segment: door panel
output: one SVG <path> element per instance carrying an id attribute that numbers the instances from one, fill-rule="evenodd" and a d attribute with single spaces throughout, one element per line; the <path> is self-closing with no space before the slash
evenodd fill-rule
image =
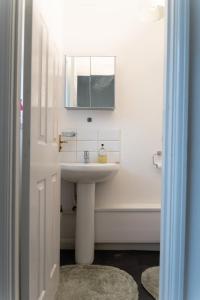
<path id="1" fill-rule="evenodd" d="M 53 93 L 53 130 L 53 141 L 54 143 L 57 141 L 58 131 L 58 111 L 57 100 L 60 95 L 59 92 L 59 80 L 60 76 L 59 69 L 60 64 L 58 59 L 59 55 L 56 49 L 55 44 L 53 47 L 54 67 L 53 78 L 53 82 L 52 86 L 53 88 L 52 94 Z"/>
<path id="2" fill-rule="evenodd" d="M 38 211 L 36 212 L 38 215 L 38 222 L 37 226 L 38 232 L 38 242 L 37 240 L 38 248 L 38 254 L 37 252 L 38 260 L 38 267 L 37 271 L 38 285 L 38 299 L 43 299 L 45 294 L 46 288 L 46 284 L 44 275 L 45 269 L 45 240 L 46 220 L 46 215 L 45 211 L 46 203 L 46 180 L 44 179 L 37 184 L 38 195 L 38 199 L 36 199 L 38 202 Z"/>
<path id="3" fill-rule="evenodd" d="M 30 116 L 30 140 L 29 149 L 30 153 L 29 170 L 29 191 L 27 200 L 29 204 L 28 212 L 29 216 L 27 227 L 29 240 L 28 242 L 26 263 L 28 264 L 28 269 L 27 284 L 23 283 L 27 292 L 22 293 L 22 300 L 53 300 L 58 285 L 59 275 L 59 255 L 60 207 L 60 173 L 58 161 L 57 128 L 57 99 L 55 96 L 55 90 L 54 81 L 56 77 L 57 60 L 54 44 L 49 33 L 48 28 L 43 19 L 37 7 L 36 1 L 33 1 L 32 14 L 32 36 L 31 61 L 24 62 L 30 65 L 31 74 L 29 78 L 30 92 L 30 100 L 31 104 L 29 112 Z M 26 74 L 28 76 L 25 71 L 24 75 L 25 77 L 24 82 L 26 85 Z M 26 135 L 23 139 L 27 139 Z"/>
<path id="4" fill-rule="evenodd" d="M 48 39 L 47 30 L 45 25 L 42 21 L 40 25 L 39 23 L 39 32 L 41 29 L 41 35 L 40 40 L 41 46 L 38 50 L 40 51 L 41 49 L 41 53 L 39 52 L 41 64 L 39 67 L 39 70 L 40 74 L 39 78 L 41 78 L 41 82 L 39 84 L 40 89 L 39 118 L 39 133 L 40 139 L 44 141 L 45 143 L 47 140 L 47 103 L 48 99 L 47 99 L 48 77 Z"/>

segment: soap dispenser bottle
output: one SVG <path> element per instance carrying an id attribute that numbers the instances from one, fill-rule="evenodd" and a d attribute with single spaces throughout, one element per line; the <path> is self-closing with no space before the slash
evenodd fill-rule
<path id="1" fill-rule="evenodd" d="M 101 144 L 101 147 L 98 154 L 98 163 L 107 163 L 107 154 L 105 148 L 104 149 L 104 144 Z"/>

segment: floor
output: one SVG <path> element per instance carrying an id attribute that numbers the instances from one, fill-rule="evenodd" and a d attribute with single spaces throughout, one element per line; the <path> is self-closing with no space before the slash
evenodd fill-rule
<path id="1" fill-rule="evenodd" d="M 155 251 L 95 251 L 95 257 L 94 264 L 104 265 L 108 265 L 118 267 L 123 270 L 131 274 L 136 281 L 138 285 L 139 291 L 139 300 L 152 300 L 153 298 L 144 289 L 141 284 L 141 273 L 149 267 L 159 265 L 159 252 Z M 70 250 L 61 250 L 61 265 L 71 264 L 75 264 L 74 251 Z"/>

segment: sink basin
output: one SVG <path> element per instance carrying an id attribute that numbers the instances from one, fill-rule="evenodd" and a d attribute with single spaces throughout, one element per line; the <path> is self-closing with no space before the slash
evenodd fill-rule
<path id="1" fill-rule="evenodd" d="M 94 257 L 95 227 L 94 227 L 95 193 L 95 185 L 96 183 L 105 181 L 111 178 L 118 172 L 119 168 L 119 164 L 111 163 L 102 164 L 94 163 L 61 163 L 61 178 L 67 181 L 71 182 L 76 183 L 77 198 L 76 209 L 76 223 L 75 246 L 75 253 L 76 263 L 81 264 L 92 264 Z"/>
<path id="2" fill-rule="evenodd" d="M 113 176 L 118 172 L 119 168 L 119 164 L 111 163 L 104 164 L 94 163 L 62 163 L 61 166 L 61 177 L 66 180 L 70 182 L 83 183 L 96 183 L 105 181 Z"/>

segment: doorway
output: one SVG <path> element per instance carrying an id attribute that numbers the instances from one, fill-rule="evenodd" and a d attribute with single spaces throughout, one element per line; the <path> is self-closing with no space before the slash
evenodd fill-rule
<path id="1" fill-rule="evenodd" d="M 188 25 L 189 14 L 188 1 L 169 1 L 168 6 L 168 30 L 167 34 L 168 38 L 167 55 L 165 107 L 165 128 L 164 175 L 165 186 L 164 190 L 162 220 L 161 251 L 161 299 L 181 299 L 183 292 L 184 243 L 185 225 L 185 197 L 186 193 L 185 186 L 186 178 L 187 134 L 187 112 L 188 62 Z M 27 220 L 29 215 L 25 209 L 21 215 Z M 179 132 L 184 127 L 184 135 Z M 32 8 L 30 2 L 26 8 Z M 11 222 L 11 214 L 7 217 Z M 29 236 L 25 235 L 25 239 L 29 240 Z M 7 228 L 8 225 L 6 221 L 4 224 Z M 12 119 L 8 118 L 12 125 Z M 13 133 L 9 131 L 8 136 Z M 175 289 L 174 285 L 180 287 Z M 178 199 L 177 200 L 177 195 L 181 195 Z M 185 16 L 181 20 L 180 16 Z M 27 47 L 27 50 L 31 48 Z M 12 290 L 12 287 L 8 287 Z M 24 208 L 27 209 L 26 205 Z"/>

